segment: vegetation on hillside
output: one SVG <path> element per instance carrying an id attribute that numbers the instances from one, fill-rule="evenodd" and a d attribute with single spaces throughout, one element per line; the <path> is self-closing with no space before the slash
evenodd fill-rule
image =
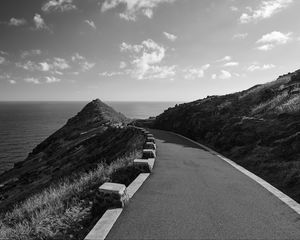
<path id="1" fill-rule="evenodd" d="M 95 194 L 99 186 L 106 181 L 112 181 L 127 184 L 132 182 L 140 172 L 130 164 L 134 158 L 140 157 L 145 140 L 145 136 L 137 129 L 126 126 L 128 119 L 99 100 L 94 100 L 82 109 L 76 116 L 72 118 L 60 129 L 36 147 L 23 162 L 16 163 L 14 168 L 0 175 L 0 239 L 14 239 L 18 240 L 41 239 L 83 239 L 88 232 L 90 227 L 99 219 L 105 210 L 105 204 L 99 209 L 94 201 Z"/>
<path id="2" fill-rule="evenodd" d="M 167 110 L 164 113 L 157 117 L 154 123 L 154 127 L 161 129 L 173 131 L 184 135 L 209 146 L 235 161 L 273 184 L 299 202 L 300 202 L 300 82 L 300 72 L 294 72 L 291 78 L 280 78 L 276 81 L 254 87 L 242 92 L 221 96 L 211 96 L 194 102 L 183 104 Z"/>
<path id="3" fill-rule="evenodd" d="M 106 209 L 100 209 L 100 215 L 98 209 L 97 216 L 93 211 L 93 203 L 98 187 L 103 183 L 107 181 L 111 181 L 116 172 L 126 169 L 131 163 L 133 159 L 137 157 L 139 153 L 134 152 L 130 155 L 119 159 L 108 165 L 102 163 L 98 164 L 97 168 L 86 173 L 75 174 L 58 182 L 58 183 L 29 198 L 23 202 L 15 206 L 12 210 L 2 214 L 0 222 L 0 239 L 24 240 L 57 239 L 83 239 L 87 234 L 91 227 L 101 216 Z M 131 181 L 139 174 L 138 169 L 135 169 L 135 175 L 128 180 Z"/>
<path id="4" fill-rule="evenodd" d="M 0 175 L 0 210 L 9 207 L 17 202 L 24 200 L 31 195 L 40 191 L 51 184 L 76 172 L 88 171 L 94 168 L 100 163 L 110 164 L 114 160 L 123 156 L 136 148 L 136 143 L 141 134 L 134 129 L 130 128 L 126 128 L 124 123 L 128 120 L 121 114 L 116 112 L 110 107 L 98 100 L 95 100 L 88 104 L 74 117 L 69 120 L 64 126 L 41 143 L 32 151 L 24 161 L 16 163 L 14 168 Z"/>

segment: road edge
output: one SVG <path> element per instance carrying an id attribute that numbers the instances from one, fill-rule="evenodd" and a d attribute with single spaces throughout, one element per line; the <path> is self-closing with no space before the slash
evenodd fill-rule
<path id="1" fill-rule="evenodd" d="M 233 167 L 247 176 L 260 185 L 288 206 L 298 214 L 300 215 L 300 204 L 288 196 L 272 185 L 258 176 L 243 167 L 231 160 L 225 157 L 219 153 L 202 144 L 199 143 L 182 135 L 171 131 L 165 131 L 173 134 L 183 138 L 197 145 L 206 150 L 214 155 L 215 155 L 232 166 Z"/>

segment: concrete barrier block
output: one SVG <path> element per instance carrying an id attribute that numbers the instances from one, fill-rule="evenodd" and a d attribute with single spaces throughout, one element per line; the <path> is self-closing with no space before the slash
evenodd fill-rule
<path id="1" fill-rule="evenodd" d="M 149 149 L 156 150 L 156 144 L 152 142 L 146 142 L 144 146 L 144 149 Z"/>
<path id="2" fill-rule="evenodd" d="M 129 199 L 128 194 L 127 196 L 126 186 L 122 184 L 112 183 L 106 182 L 100 186 L 97 194 L 96 195 L 96 200 L 99 207 L 116 208 L 124 207 L 128 201 Z"/>
<path id="3" fill-rule="evenodd" d="M 84 240 L 98 240 L 102 239 L 104 240 L 113 226 L 116 221 L 122 212 L 123 210 L 122 208 L 119 208 L 115 209 L 107 210 L 105 213 L 85 238 Z"/>
<path id="4" fill-rule="evenodd" d="M 149 142 L 155 143 L 155 138 L 153 137 L 147 137 L 146 141 Z"/>
<path id="5" fill-rule="evenodd" d="M 149 149 L 144 149 L 143 151 L 143 155 L 142 159 L 156 158 L 156 154 L 155 150 Z"/>
<path id="6" fill-rule="evenodd" d="M 149 133 L 145 136 L 150 137 L 154 137 L 153 134 Z"/>
<path id="7" fill-rule="evenodd" d="M 148 160 L 150 159 L 135 159 L 133 163 L 135 167 L 136 167 L 140 170 L 141 170 L 142 173 L 151 173 L 154 165 L 154 159 Z"/>

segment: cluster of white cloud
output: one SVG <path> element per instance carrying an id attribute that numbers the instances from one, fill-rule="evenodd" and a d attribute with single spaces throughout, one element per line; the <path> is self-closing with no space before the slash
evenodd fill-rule
<path id="1" fill-rule="evenodd" d="M 48 77 L 50 76 L 46 76 L 45 79 L 46 79 L 46 83 L 54 83 L 62 81 L 60 80 L 62 79 L 57 78 L 53 76 Z"/>
<path id="2" fill-rule="evenodd" d="M 81 72 L 86 72 L 92 69 L 95 65 L 95 63 L 90 62 L 84 57 L 77 53 L 71 56 L 69 60 L 62 58 L 56 57 L 42 61 L 38 61 L 28 60 L 28 58 L 42 54 L 42 50 L 35 49 L 34 50 L 24 51 L 21 54 L 21 58 L 25 60 L 24 62 L 17 62 L 15 65 L 19 68 L 35 73 L 38 72 L 44 75 L 43 79 L 45 83 L 56 83 L 62 80 L 56 76 L 61 76 L 65 74 L 73 74 L 77 75 Z M 31 77 L 26 79 L 25 78 L 25 82 L 31 83 L 38 84 L 42 83 L 40 79 Z M 73 69 L 80 70 L 75 73 L 70 71 Z"/>
<path id="3" fill-rule="evenodd" d="M 112 77 L 117 76 L 124 75 L 124 72 L 119 71 L 117 72 L 110 72 L 104 71 L 106 72 L 99 73 L 99 76 L 108 77 Z"/>
<path id="4" fill-rule="evenodd" d="M 8 25 L 12 26 L 16 26 L 16 27 L 24 25 L 26 25 L 27 21 L 24 19 L 19 19 L 12 17 L 9 21 Z"/>
<path id="5" fill-rule="evenodd" d="M 43 18 L 40 14 L 36 13 L 35 14 L 32 19 L 34 26 L 35 27 L 31 27 L 31 29 L 36 30 L 46 30 L 50 31 L 50 29 L 45 22 Z M 19 27 L 24 26 L 28 24 L 27 20 L 23 18 L 17 18 L 13 17 L 7 22 L 0 22 L 0 23 L 13 27 Z"/>
<path id="6" fill-rule="evenodd" d="M 10 79 L 7 81 L 11 84 L 13 84 L 13 85 L 17 83 L 15 80 L 11 79 Z"/>
<path id="7" fill-rule="evenodd" d="M 77 9 L 77 8 L 73 2 L 73 0 L 49 0 L 49 1 L 45 3 L 42 7 L 42 9 L 44 12 L 57 11 L 63 12 L 72 10 Z"/>
<path id="8" fill-rule="evenodd" d="M 227 70 L 222 69 L 218 74 L 214 73 L 211 77 L 213 79 L 220 79 L 222 80 L 229 79 L 234 76 L 238 77 L 242 75 L 239 74 L 234 72 L 234 73 L 231 72 Z M 236 61 L 231 61 L 234 59 L 230 56 L 226 56 L 224 57 L 215 61 L 218 63 L 222 63 L 222 67 L 227 67 L 225 68 L 232 67 L 236 67 L 240 65 L 240 63 Z"/>
<path id="9" fill-rule="evenodd" d="M 81 71 L 82 72 L 86 72 L 92 69 L 95 65 L 95 63 L 91 62 L 89 62 L 86 58 L 82 56 L 78 53 L 76 53 L 71 57 L 72 63 L 76 65 L 77 69 L 79 68 Z"/>
<path id="10" fill-rule="evenodd" d="M 61 82 L 61 79 L 58 78 L 53 76 L 47 76 L 39 78 L 35 77 L 29 77 L 24 79 L 25 82 L 33 84 L 43 84 L 41 83 L 51 84 Z M 8 81 L 12 84 L 16 84 L 17 82 L 14 80 L 10 80 Z"/>
<path id="11" fill-rule="evenodd" d="M 263 51 L 267 51 L 273 49 L 274 47 L 278 45 L 282 45 L 286 44 L 292 40 L 292 34 L 291 32 L 287 33 L 282 33 L 277 31 L 274 31 L 272 32 L 264 35 L 255 43 L 259 44 L 263 44 L 260 46 L 256 48 Z"/>
<path id="12" fill-rule="evenodd" d="M 28 50 L 22 51 L 21 56 L 22 59 L 33 56 L 37 56 L 42 54 L 42 51 L 39 49 L 31 49 L 33 50 Z"/>
<path id="13" fill-rule="evenodd" d="M 228 62 L 224 64 L 224 67 L 232 67 L 239 66 L 239 62 Z"/>
<path id="14" fill-rule="evenodd" d="M 5 57 L 1 56 L 0 57 L 0 64 L 3 64 L 5 61 L 6 60 Z"/>
<path id="15" fill-rule="evenodd" d="M 84 22 L 88 24 L 92 29 L 97 29 L 96 25 L 95 25 L 94 21 L 90 20 L 85 20 Z"/>
<path id="16" fill-rule="evenodd" d="M 264 0 L 266 1 L 262 1 L 258 8 L 259 9 L 253 10 L 252 8 L 248 7 L 248 13 L 243 13 L 240 18 L 240 22 L 243 23 L 256 22 L 260 20 L 272 17 L 275 14 L 281 11 L 286 8 L 292 3 L 293 3 L 293 0 Z"/>
<path id="17" fill-rule="evenodd" d="M 212 79 L 219 79 L 223 80 L 228 79 L 232 77 L 232 75 L 229 71 L 223 70 L 221 70 L 220 74 L 214 74 L 212 75 Z"/>
<path id="18" fill-rule="evenodd" d="M 259 70 L 266 70 L 270 69 L 275 68 L 275 65 L 271 64 L 258 65 L 257 63 L 250 65 L 247 69 L 248 71 L 253 72 Z"/>
<path id="19" fill-rule="evenodd" d="M 61 75 L 62 75 L 61 71 L 70 68 L 70 66 L 66 60 L 62 58 L 54 58 L 54 59 L 42 62 L 37 63 L 30 60 L 29 60 L 24 63 L 16 63 L 16 66 L 24 69 L 30 71 L 35 71 L 48 72 L 55 73 Z"/>
<path id="20" fill-rule="evenodd" d="M 232 59 L 232 57 L 230 56 L 226 56 L 222 58 L 217 60 L 216 62 L 222 62 L 231 61 Z"/>
<path id="21" fill-rule="evenodd" d="M 28 83 L 39 84 L 40 84 L 40 83 L 39 79 L 31 77 L 29 78 L 25 78 L 24 81 Z"/>
<path id="22" fill-rule="evenodd" d="M 188 68 L 183 70 L 184 74 L 184 78 L 187 79 L 191 80 L 196 79 L 203 78 L 206 70 L 210 68 L 210 64 L 206 64 L 198 68 L 193 68 L 195 67 Z"/>
<path id="23" fill-rule="evenodd" d="M 41 15 L 36 13 L 34 16 L 33 20 L 35 25 L 35 28 L 38 30 L 50 30 L 48 26 L 46 24 L 44 20 Z"/>
<path id="24" fill-rule="evenodd" d="M 178 37 L 175 35 L 167 32 L 163 32 L 164 36 L 169 40 L 173 42 L 177 40 Z"/>
<path id="25" fill-rule="evenodd" d="M 142 42 L 141 44 L 133 45 L 123 42 L 120 46 L 120 51 L 129 53 L 131 60 L 130 64 L 131 69 L 127 70 L 127 73 L 129 73 L 135 78 L 141 80 L 141 79 L 158 78 L 169 78 L 175 75 L 175 66 L 160 66 L 159 64 L 161 63 L 165 56 L 166 49 L 162 46 L 158 44 L 151 39 L 149 39 Z"/>
<path id="26" fill-rule="evenodd" d="M 234 39 L 242 40 L 243 39 L 247 38 L 248 34 L 249 33 L 238 33 L 234 35 L 233 38 Z"/>
<path id="27" fill-rule="evenodd" d="M 103 12 L 117 7 L 122 4 L 125 8 L 123 12 L 121 12 L 119 16 L 124 19 L 130 21 L 135 21 L 137 17 L 138 14 L 141 14 L 149 18 L 152 18 L 153 14 L 153 9 L 157 7 L 159 4 L 164 3 L 170 3 L 175 1 L 177 0 L 105 0 L 102 5 L 101 10 Z"/>

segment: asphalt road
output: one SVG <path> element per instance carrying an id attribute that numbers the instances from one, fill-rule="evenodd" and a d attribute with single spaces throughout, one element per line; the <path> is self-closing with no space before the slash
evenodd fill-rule
<path id="1" fill-rule="evenodd" d="M 153 130 L 152 132 L 156 138 L 158 155 L 152 175 L 144 184 L 126 207 L 108 235 L 106 239 L 300 239 L 300 216 L 277 198 L 251 179 L 214 155 L 202 149 L 197 145 L 178 136 L 163 131 Z"/>

